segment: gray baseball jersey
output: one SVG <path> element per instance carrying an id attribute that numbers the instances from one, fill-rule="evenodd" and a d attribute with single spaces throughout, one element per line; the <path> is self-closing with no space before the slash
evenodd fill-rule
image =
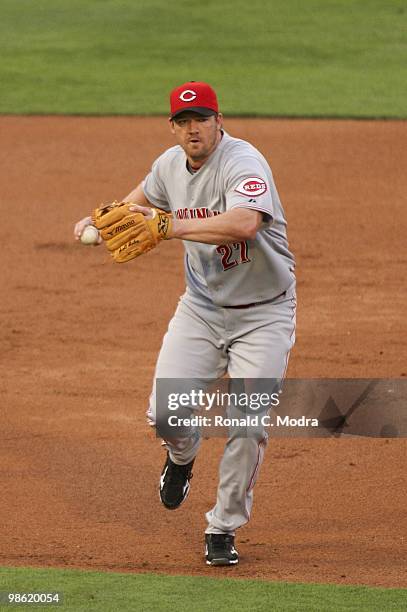
<path id="1" fill-rule="evenodd" d="M 197 173 L 191 173 L 187 166 L 185 152 L 177 145 L 167 150 L 154 162 L 152 169 L 143 182 L 143 189 L 146 197 L 153 205 L 172 213 L 178 219 L 203 218 L 223 213 L 233 208 L 242 207 L 262 212 L 264 221 L 255 239 L 232 244 L 212 245 L 184 240 L 186 254 L 185 261 L 186 281 L 189 288 L 219 306 L 232 306 L 269 300 L 283 293 L 294 281 L 294 258 L 288 247 L 284 214 L 269 165 L 257 149 L 247 142 L 233 137 L 224 132 L 222 140 L 210 157 Z"/>

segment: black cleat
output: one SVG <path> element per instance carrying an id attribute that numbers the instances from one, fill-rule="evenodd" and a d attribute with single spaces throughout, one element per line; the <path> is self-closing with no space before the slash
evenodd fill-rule
<path id="1" fill-rule="evenodd" d="M 207 565 L 215 566 L 236 565 L 239 561 L 238 551 L 234 548 L 234 536 L 230 534 L 205 534 L 205 556 Z"/>
<path id="2" fill-rule="evenodd" d="M 172 510 L 178 508 L 186 498 L 189 492 L 190 486 L 189 482 L 192 477 L 192 469 L 195 459 L 185 465 L 179 465 L 174 463 L 170 458 L 167 452 L 167 458 L 160 479 L 160 489 L 159 489 L 161 501 L 166 508 Z"/>

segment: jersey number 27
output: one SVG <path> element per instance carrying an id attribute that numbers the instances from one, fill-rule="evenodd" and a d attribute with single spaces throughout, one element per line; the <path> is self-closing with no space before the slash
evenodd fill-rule
<path id="1" fill-rule="evenodd" d="M 246 263 L 250 261 L 250 259 L 248 256 L 248 245 L 246 241 L 242 241 L 237 243 L 219 245 L 216 250 L 221 256 L 221 262 L 224 270 L 230 269 L 242 263 Z"/>

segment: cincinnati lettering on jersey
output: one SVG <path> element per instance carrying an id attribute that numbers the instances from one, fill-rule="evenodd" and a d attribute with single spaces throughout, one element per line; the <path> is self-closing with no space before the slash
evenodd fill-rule
<path id="1" fill-rule="evenodd" d="M 186 208 L 178 209 L 175 213 L 176 219 L 187 219 L 206 218 L 216 216 L 222 213 L 221 211 L 211 210 L 205 207 L 198 208 L 191 208 L 193 209 Z"/>

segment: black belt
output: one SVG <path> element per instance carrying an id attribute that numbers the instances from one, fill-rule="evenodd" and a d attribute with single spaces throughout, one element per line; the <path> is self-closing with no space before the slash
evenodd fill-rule
<path id="1" fill-rule="evenodd" d="M 273 298 L 268 300 L 255 302 L 243 305 L 224 306 L 224 308 L 233 309 L 245 309 L 260 305 L 267 304 L 273 302 L 279 298 L 283 297 L 286 293 L 286 291 L 284 291 L 284 292 Z"/>

